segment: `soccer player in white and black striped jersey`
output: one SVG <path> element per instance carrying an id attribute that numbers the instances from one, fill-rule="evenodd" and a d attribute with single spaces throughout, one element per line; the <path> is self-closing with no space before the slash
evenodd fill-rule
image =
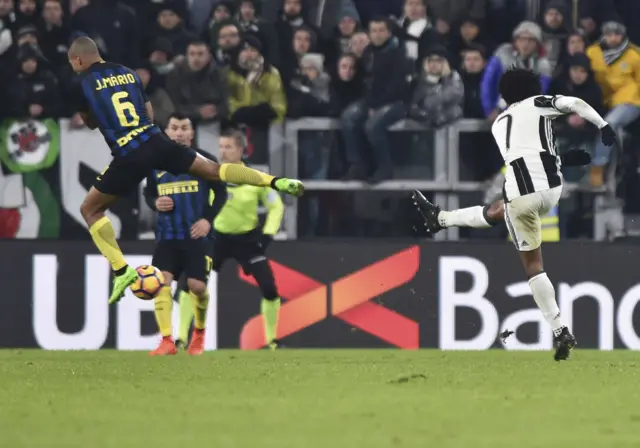
<path id="1" fill-rule="evenodd" d="M 511 69 L 504 74 L 500 82 L 500 94 L 509 107 L 498 116 L 491 129 L 506 164 L 505 182 L 503 189 L 504 219 L 525 268 L 534 299 L 554 333 L 554 359 L 558 361 L 568 359 L 572 348 L 577 344 L 575 338 L 562 322 L 555 296 L 555 289 L 544 271 L 541 247 L 541 217 L 547 214 L 558 202 L 562 189 L 561 159 L 557 154 L 551 120 L 562 115 L 575 113 L 600 128 L 603 143 L 607 146 L 614 145 L 616 138 L 615 132 L 594 109 L 582 100 L 574 97 L 541 95 L 540 78 L 531 71 L 522 69 Z M 442 212 L 439 207 L 432 204 L 418 191 L 413 192 L 414 203 L 423 216 L 428 230 L 435 232 L 450 225 L 477 227 L 487 227 L 494 223 L 488 213 L 492 208 L 475 207 L 449 212 Z M 588 165 L 591 160 L 590 154 L 582 150 L 571 150 L 561 158 L 565 165 Z"/>

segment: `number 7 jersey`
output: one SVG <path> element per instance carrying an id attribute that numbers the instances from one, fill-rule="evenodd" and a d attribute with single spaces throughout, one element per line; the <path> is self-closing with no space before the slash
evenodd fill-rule
<path id="1" fill-rule="evenodd" d="M 498 116 L 492 127 L 492 132 L 506 165 L 505 182 L 503 190 L 503 198 L 507 202 L 517 197 L 540 191 L 547 190 L 562 185 L 562 176 L 560 172 L 560 160 L 557 153 L 552 125 L 552 120 L 566 113 L 554 108 L 555 97 L 549 96 L 535 96 L 513 104 Z"/>
<path id="2" fill-rule="evenodd" d="M 74 82 L 73 100 L 76 111 L 89 114 L 95 121 L 115 157 L 126 155 L 136 149 L 153 135 L 162 131 L 154 125 L 146 110 L 147 99 L 141 80 L 134 71 L 124 66 L 107 62 L 99 62 L 94 64 L 86 71 L 77 76 Z"/>

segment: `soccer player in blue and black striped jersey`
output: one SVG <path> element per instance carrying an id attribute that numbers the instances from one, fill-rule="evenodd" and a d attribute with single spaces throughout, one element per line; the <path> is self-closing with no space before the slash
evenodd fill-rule
<path id="1" fill-rule="evenodd" d="M 238 164 L 219 164 L 199 155 L 196 151 L 171 140 L 153 123 L 153 111 L 150 103 L 146 97 L 139 77 L 129 68 L 102 60 L 95 42 L 87 37 L 80 37 L 73 42 L 68 52 L 68 59 L 73 69 L 78 75 L 71 100 L 87 126 L 92 129 L 99 128 L 112 152 L 113 160 L 88 193 L 81 207 L 81 212 L 96 246 L 110 263 L 115 275 L 113 288 L 109 303 L 120 301 L 126 288 L 137 279 L 137 271 L 128 265 L 117 242 L 114 230 L 104 213 L 118 198 L 131 192 L 154 169 L 176 174 L 190 174 L 207 181 L 227 181 L 232 183 L 271 187 L 276 190 L 298 196 L 302 194 L 304 189 L 301 181 L 275 177 Z"/>
<path id="2" fill-rule="evenodd" d="M 211 224 L 227 200 L 226 184 L 219 182 L 207 182 L 186 174 L 175 175 L 161 170 L 155 170 L 147 177 L 147 184 L 144 191 L 147 204 L 158 212 L 156 228 L 156 247 L 152 263 L 163 272 L 166 284 L 155 299 L 155 315 L 162 337 L 161 343 L 150 355 L 172 355 L 178 353 L 172 337 L 172 309 L 173 301 L 171 291 L 172 281 L 179 279 L 181 275 L 185 274 L 188 293 L 195 317 L 195 326 L 191 342 L 187 350 L 189 354 L 198 355 L 203 352 L 206 315 L 209 299 L 207 284 L 212 265 Z M 189 117 L 179 114 L 172 114 L 164 131 L 171 139 L 183 145 L 185 151 L 192 145 L 194 130 Z M 201 151 L 203 156 L 215 161 L 213 157 Z M 210 202 L 211 190 L 215 195 L 214 201 Z"/>

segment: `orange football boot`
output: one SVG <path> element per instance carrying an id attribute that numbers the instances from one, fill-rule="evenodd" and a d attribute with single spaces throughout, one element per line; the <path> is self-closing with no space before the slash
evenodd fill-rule
<path id="1" fill-rule="evenodd" d="M 156 356 L 177 355 L 177 349 L 174 342 L 170 336 L 165 336 L 167 337 L 163 337 L 158 347 L 153 351 L 148 353 L 151 356 Z"/>
<path id="2" fill-rule="evenodd" d="M 204 352 L 205 333 L 205 329 L 194 329 L 192 335 L 191 341 L 187 350 L 188 353 L 195 356 L 200 355 Z"/>

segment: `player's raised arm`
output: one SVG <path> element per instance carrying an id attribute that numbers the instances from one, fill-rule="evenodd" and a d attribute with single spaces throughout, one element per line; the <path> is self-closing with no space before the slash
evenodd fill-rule
<path id="1" fill-rule="evenodd" d="M 553 107 L 559 111 L 567 114 L 574 113 L 595 125 L 601 130 L 602 138 L 603 143 L 607 146 L 611 146 L 615 142 L 616 134 L 612 127 L 600 116 L 596 110 L 583 100 L 575 97 L 567 96 L 558 96 L 551 100 L 552 107 Z"/>

